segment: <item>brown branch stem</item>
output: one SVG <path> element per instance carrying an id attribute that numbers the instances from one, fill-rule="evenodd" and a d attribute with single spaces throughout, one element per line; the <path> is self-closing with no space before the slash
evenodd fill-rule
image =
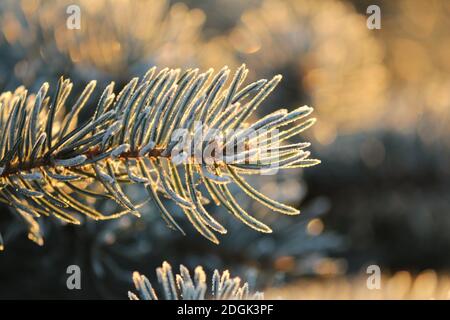
<path id="1" fill-rule="evenodd" d="M 22 162 L 16 161 L 12 163 L 7 163 L 0 177 L 6 177 L 10 175 L 18 174 L 22 171 L 28 171 L 39 168 L 44 167 L 50 166 L 54 166 L 53 159 L 52 157 L 44 156 L 38 158 L 32 162 L 29 160 Z M 163 153 L 165 149 L 156 147 L 148 151 L 147 156 L 151 158 L 156 158 L 161 157 L 166 158 L 170 158 L 170 156 L 164 156 Z M 131 151 L 123 152 L 118 158 L 123 160 L 140 158 L 139 150 L 135 150 Z M 92 159 L 100 155 L 103 151 L 98 147 L 96 147 L 81 155 L 85 155 L 88 159 Z M 79 167 L 84 165 L 82 163 L 81 165 L 67 166 L 70 167 Z"/>

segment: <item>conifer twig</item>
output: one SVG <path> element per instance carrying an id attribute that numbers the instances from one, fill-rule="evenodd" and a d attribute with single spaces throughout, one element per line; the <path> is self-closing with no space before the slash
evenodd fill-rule
<path id="1" fill-rule="evenodd" d="M 172 215 L 165 206 L 162 196 L 175 202 L 197 230 L 209 240 L 218 243 L 215 232 L 224 234 L 227 230 L 208 212 L 206 204 L 210 200 L 224 207 L 237 218 L 252 228 L 262 232 L 271 232 L 270 228 L 240 207 L 229 188 L 230 183 L 234 183 L 249 196 L 275 211 L 290 215 L 299 214 L 298 210 L 271 199 L 254 189 L 245 179 L 245 175 L 269 173 L 273 170 L 312 166 L 321 161 L 309 158 L 308 143 L 279 144 L 311 126 L 315 119 L 305 119 L 313 110 L 305 105 L 290 112 L 283 109 L 270 114 L 255 122 L 251 122 L 254 112 L 280 81 L 281 76 L 243 86 L 248 70 L 242 65 L 230 79 L 230 71 L 226 66 L 214 75 L 212 69 L 202 74 L 196 68 L 183 71 L 151 68 L 142 79 L 134 78 L 115 96 L 113 82 L 105 88 L 91 116 L 84 122 L 77 120 L 81 111 L 92 106 L 90 98 L 97 82 L 91 81 L 68 111 L 66 105 L 73 86 L 69 79 L 60 78 L 55 93 L 48 95 L 49 85 L 44 83 L 36 95 L 28 95 L 27 90 L 21 86 L 14 92 L 3 93 L 0 98 L 0 201 L 14 207 L 29 225 L 29 238 L 39 243 L 43 241 L 35 218 L 42 216 L 55 216 L 68 223 L 81 224 L 79 214 L 98 220 L 113 219 L 129 213 L 137 215 L 139 206 L 130 199 L 124 187 L 128 184 L 141 184 L 159 209 L 162 216 L 170 227 L 182 231 Z M 122 211 L 107 215 L 89 206 L 91 198 L 104 198 L 114 200 Z"/>
<path id="2" fill-rule="evenodd" d="M 170 263 L 164 262 L 156 271 L 159 283 L 163 289 L 161 297 L 159 296 L 146 276 L 136 272 L 133 273 L 133 281 L 138 294 L 128 291 L 129 300 L 159 300 L 162 296 L 163 300 L 203 300 L 207 299 L 212 300 L 260 300 L 264 299 L 264 293 L 260 292 L 251 293 L 247 282 L 243 283 L 239 277 L 231 278 L 228 269 L 221 273 L 216 269 L 211 280 L 211 288 L 208 289 L 208 283 L 206 274 L 201 266 L 196 266 L 193 279 L 188 269 L 184 266 L 180 264 L 180 273 L 174 275 Z"/>

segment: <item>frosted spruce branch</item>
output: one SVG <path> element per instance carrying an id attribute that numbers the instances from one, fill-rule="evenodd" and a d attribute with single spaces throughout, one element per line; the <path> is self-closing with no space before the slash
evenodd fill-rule
<path id="1" fill-rule="evenodd" d="M 239 277 L 231 278 L 228 269 L 221 273 L 216 269 L 213 274 L 209 288 L 206 274 L 201 266 L 196 266 L 193 279 L 188 269 L 184 266 L 180 264 L 180 273 L 174 275 L 170 263 L 164 262 L 161 267 L 156 270 L 158 281 L 162 289 L 162 295 L 159 296 L 146 276 L 136 272 L 133 273 L 133 281 L 138 294 L 128 291 L 129 300 L 158 300 L 161 298 L 165 300 L 262 300 L 265 295 L 261 292 L 250 293 L 248 282 L 243 283 Z"/>
<path id="2" fill-rule="evenodd" d="M 219 243 L 214 231 L 225 235 L 226 229 L 207 211 L 207 204 L 211 201 L 226 208 L 234 216 L 255 230 L 268 233 L 271 229 L 241 208 L 230 191 L 230 183 L 234 183 L 249 196 L 275 211 L 290 215 L 299 214 L 298 210 L 269 198 L 255 190 L 243 176 L 271 172 L 275 170 L 311 166 L 317 164 L 318 160 L 309 158 L 308 143 L 283 144 L 282 142 L 297 135 L 315 122 L 313 118 L 304 120 L 313 110 L 305 106 L 289 112 L 284 108 L 252 122 L 256 109 L 281 80 L 280 76 L 243 85 L 248 70 L 242 65 L 231 78 L 227 67 L 214 74 L 212 69 L 200 74 L 196 68 L 182 72 L 178 69 L 149 70 L 142 79 L 134 78 L 115 96 L 113 82 L 105 88 L 95 108 L 89 100 L 97 83 L 91 80 L 71 107 L 67 108 L 72 85 L 69 79 L 60 78 L 54 93 L 50 96 L 48 83 L 44 83 L 36 94 L 29 95 L 24 87 L 0 95 L 0 201 L 12 206 L 29 225 L 29 238 L 39 243 L 43 242 L 35 217 L 54 216 L 68 223 L 80 224 L 80 214 L 96 220 L 113 219 L 129 213 L 139 215 L 138 210 L 144 203 L 136 204 L 131 201 L 124 188 L 128 184 L 143 185 L 168 225 L 183 232 L 165 205 L 161 196 L 175 202 L 196 229 L 209 240 Z M 113 200 L 120 206 L 120 211 L 110 214 L 101 213 L 92 207 L 92 201 L 99 198 Z M 86 121 L 78 121 L 78 116 L 85 109 L 95 110 Z"/>

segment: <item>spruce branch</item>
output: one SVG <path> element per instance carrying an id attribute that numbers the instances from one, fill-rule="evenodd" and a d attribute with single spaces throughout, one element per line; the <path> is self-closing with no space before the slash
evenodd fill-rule
<path id="1" fill-rule="evenodd" d="M 231 278 L 228 269 L 221 273 L 216 269 L 213 274 L 211 282 L 211 287 L 208 293 L 208 284 L 206 274 L 201 266 L 196 266 L 193 279 L 188 269 L 184 266 L 180 264 L 180 273 L 175 275 L 173 273 L 172 267 L 168 262 L 164 262 L 156 271 L 159 283 L 162 287 L 163 299 L 168 300 L 263 300 L 264 296 L 262 292 L 251 293 L 247 282 L 243 283 L 239 277 Z M 128 291 L 129 300 L 160 300 L 157 293 L 146 276 L 134 271 L 133 276 L 133 281 L 138 294 Z"/>
<path id="2" fill-rule="evenodd" d="M 321 161 L 309 158 L 308 143 L 279 144 L 310 127 L 316 119 L 304 119 L 312 113 L 312 108 L 304 106 L 289 112 L 284 108 L 252 122 L 254 112 L 281 80 L 279 75 L 270 80 L 262 80 L 243 86 L 248 70 L 242 65 L 230 79 L 230 70 L 226 67 L 215 74 L 212 69 L 202 74 L 197 70 L 161 69 L 151 68 L 142 79 L 134 78 L 115 96 L 113 82 L 105 88 L 92 114 L 86 122 L 77 120 L 81 111 L 93 105 L 89 101 L 97 83 L 93 80 L 88 84 L 68 112 L 66 106 L 73 85 L 69 79 L 60 78 L 55 92 L 49 96 L 49 85 L 45 82 L 36 94 L 29 95 L 24 87 L 0 95 L 0 200 L 14 208 L 29 225 L 29 238 L 40 244 L 43 242 L 35 217 L 54 216 L 67 223 L 81 224 L 80 214 L 96 220 L 114 219 L 129 213 L 139 216 L 138 209 L 145 203 L 135 204 L 126 193 L 125 185 L 138 184 L 145 188 L 169 227 L 183 231 L 165 206 L 162 196 L 175 202 L 196 229 L 211 242 L 219 243 L 214 232 L 225 234 L 226 230 L 206 209 L 210 200 L 224 207 L 234 216 L 257 231 L 269 233 L 271 229 L 241 208 L 229 189 L 230 183 L 236 184 L 243 192 L 274 211 L 289 215 L 299 214 L 298 210 L 269 198 L 252 187 L 245 179 L 245 175 L 269 173 L 273 170 L 313 166 Z M 92 201 L 99 198 L 114 200 L 122 210 L 111 214 L 102 213 L 92 207 Z"/>

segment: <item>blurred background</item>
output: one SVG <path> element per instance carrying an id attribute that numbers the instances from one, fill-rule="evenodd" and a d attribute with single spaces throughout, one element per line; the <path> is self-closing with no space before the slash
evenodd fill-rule
<path id="1" fill-rule="evenodd" d="M 250 81 L 282 74 L 284 79 L 260 110 L 261 115 L 282 107 L 290 109 L 306 104 L 314 107 L 318 123 L 302 138 L 312 142 L 313 154 L 323 162 L 319 166 L 275 176 L 257 177 L 252 183 L 267 195 L 299 207 L 303 213 L 297 217 L 283 217 L 258 206 L 248 199 L 241 198 L 241 204 L 274 228 L 272 235 L 259 234 L 217 211 L 229 230 L 219 246 L 208 243 L 187 226 L 188 235 L 184 237 L 165 228 L 153 206 L 144 207 L 142 219 L 127 217 L 114 221 L 95 223 L 86 220 L 82 227 L 65 226 L 51 219 L 40 221 L 45 243 L 42 247 L 27 240 L 26 229 L 6 206 L 0 208 L 0 228 L 6 249 L 0 253 L 0 298 L 60 298 L 65 299 L 124 298 L 131 287 L 131 272 L 137 270 L 151 277 L 162 261 L 194 267 L 200 263 L 206 269 L 229 269 L 233 274 L 245 277 L 257 289 L 266 289 L 268 297 L 297 299 L 334 298 L 449 298 L 450 280 L 450 175 L 450 2 L 443 0 L 360 0 L 211 0 L 207 1 L 131 0 L 68 1 L 4 0 L 0 3 L 0 91 L 7 91 L 23 85 L 34 93 L 45 80 L 54 87 L 60 75 L 71 78 L 77 92 L 92 79 L 98 79 L 96 95 L 111 81 L 116 81 L 116 91 L 134 76 L 142 76 L 150 66 L 207 69 L 211 67 L 218 69 L 225 65 L 235 68 L 244 63 L 250 68 Z M 82 290 L 68 290 L 66 268 L 72 264 L 80 265 L 82 272 Z M 380 266 L 382 275 L 381 290 L 368 290 L 366 268 L 374 264 Z M 67 6 L 79 5 L 81 16 L 81 29 L 67 29 Z M 381 29 L 370 30 L 366 24 L 370 4 L 381 8 Z"/>

